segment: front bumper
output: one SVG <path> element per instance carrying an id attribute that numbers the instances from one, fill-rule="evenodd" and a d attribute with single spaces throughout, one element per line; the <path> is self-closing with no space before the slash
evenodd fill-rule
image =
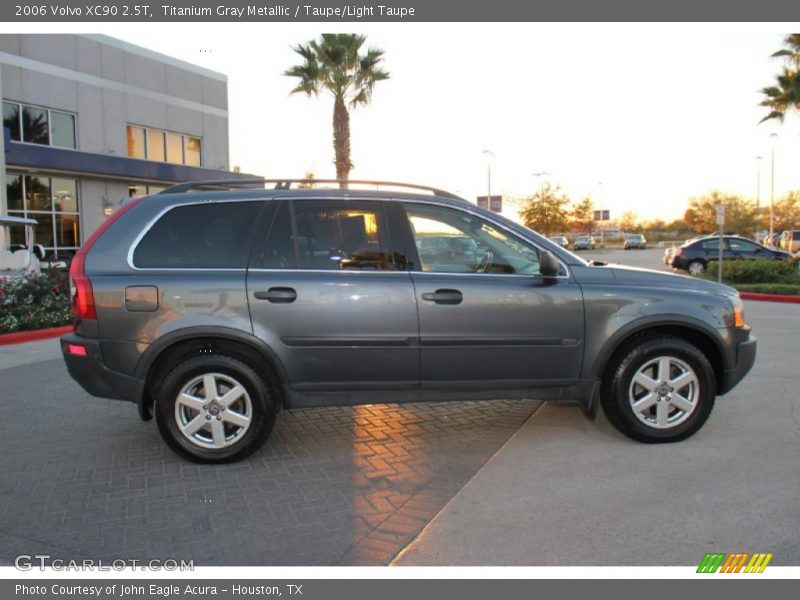
<path id="1" fill-rule="evenodd" d="M 137 402 L 142 393 L 144 382 L 134 378 L 108 369 L 103 362 L 101 353 L 99 340 L 85 337 L 72 333 L 64 336 L 60 339 L 62 352 L 68 371 L 72 378 L 82 386 L 85 391 L 94 396 L 125 401 Z M 85 348 L 86 352 L 83 356 L 72 354 L 66 348 L 71 344 Z"/>
<path id="2" fill-rule="evenodd" d="M 720 395 L 727 393 L 737 385 L 745 376 L 750 370 L 755 362 L 757 346 L 757 339 L 751 334 L 747 340 L 738 343 L 736 353 L 736 366 L 730 370 L 726 370 L 723 374 L 722 381 L 722 387 L 719 391 Z"/>

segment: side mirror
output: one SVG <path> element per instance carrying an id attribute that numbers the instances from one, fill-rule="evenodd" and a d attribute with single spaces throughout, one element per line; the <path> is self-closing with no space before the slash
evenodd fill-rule
<path id="1" fill-rule="evenodd" d="M 540 274 L 545 277 L 557 277 L 560 269 L 560 264 L 550 251 L 542 251 L 539 256 L 540 268 Z"/>

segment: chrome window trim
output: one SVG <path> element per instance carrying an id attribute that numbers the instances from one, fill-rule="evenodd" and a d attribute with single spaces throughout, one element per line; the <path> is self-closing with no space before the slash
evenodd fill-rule
<path id="1" fill-rule="evenodd" d="M 379 274 L 394 273 L 423 274 L 445 276 L 460 276 L 528 278 L 543 277 L 539 274 L 481 273 L 461 273 L 407 270 L 376 271 L 372 270 L 348 269 L 335 270 L 313 269 L 214 268 L 192 267 L 136 267 L 133 262 L 133 256 L 141 240 L 166 213 L 176 208 L 201 204 L 216 203 L 260 202 L 284 200 L 301 201 L 305 200 L 328 201 L 346 200 L 412 203 L 464 212 L 489 222 L 514 238 L 520 240 L 521 236 L 501 223 L 476 211 L 468 210 L 471 205 L 466 204 L 463 208 L 425 199 L 399 198 L 389 196 L 379 197 L 348 197 L 319 195 L 295 197 L 283 190 L 276 190 L 277 194 L 259 198 L 233 199 L 210 199 L 174 204 L 163 209 L 152 218 L 132 242 L 127 254 L 127 264 L 133 271 L 193 271 L 197 272 L 210 271 L 243 271 L 284 273 L 291 272 Z M 568 265 L 553 253 L 559 264 L 565 271 L 565 275 L 558 275 L 548 279 L 572 279 L 571 271 Z M 523 237 L 521 241 L 534 246 L 539 252 L 548 251 L 533 241 Z"/>
<path id="2" fill-rule="evenodd" d="M 134 264 L 133 259 L 135 252 L 142 240 L 156 223 L 169 212 L 177 208 L 191 206 L 206 204 L 238 203 L 247 202 L 264 202 L 272 199 L 272 196 L 262 198 L 232 199 L 211 200 L 209 199 L 178 203 L 167 206 L 157 213 L 145 226 L 136 237 L 129 248 L 127 254 L 126 261 L 130 269 L 136 271 L 229 271 L 233 272 L 242 271 L 246 271 L 247 267 L 239 268 L 220 268 L 198 267 L 138 267 Z"/>

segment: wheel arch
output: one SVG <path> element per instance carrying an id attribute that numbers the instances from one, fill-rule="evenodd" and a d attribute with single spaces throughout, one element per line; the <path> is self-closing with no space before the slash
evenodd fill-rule
<path id="1" fill-rule="evenodd" d="M 607 341 L 593 364 L 591 375 L 600 381 L 604 377 L 610 363 L 635 341 L 664 335 L 678 337 L 696 346 L 708 359 L 713 369 L 718 390 L 723 388 L 723 378 L 727 363 L 724 345 L 715 332 L 708 330 L 707 326 L 697 322 L 687 320 L 649 321 L 635 322 L 624 328 Z"/>
<path id="2" fill-rule="evenodd" d="M 152 420 L 152 409 L 155 401 L 154 392 L 156 386 L 176 363 L 201 354 L 224 354 L 238 358 L 260 373 L 267 375 L 274 393 L 278 394 L 280 406 L 284 400 L 281 391 L 287 380 L 285 368 L 275 352 L 261 341 L 241 331 L 214 327 L 201 327 L 188 329 L 163 337 L 149 347 L 137 364 L 136 374 L 139 379 L 144 381 L 143 390 L 137 402 L 140 416 L 143 420 Z"/>

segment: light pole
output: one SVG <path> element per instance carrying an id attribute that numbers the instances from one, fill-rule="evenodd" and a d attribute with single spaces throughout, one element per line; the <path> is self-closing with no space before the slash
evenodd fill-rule
<path id="1" fill-rule="evenodd" d="M 758 155 L 756 159 L 757 191 L 756 196 L 756 230 L 755 241 L 760 244 L 759 235 L 760 205 L 761 174 L 761 164 L 762 156 Z"/>
<path id="2" fill-rule="evenodd" d="M 771 180 L 770 199 L 769 244 L 772 248 L 774 245 L 773 237 L 774 231 L 774 195 L 775 173 L 775 142 L 777 138 L 777 133 L 770 134 L 771 145 Z"/>
<path id="3" fill-rule="evenodd" d="M 536 172 L 532 173 L 532 176 L 538 179 L 540 184 L 540 191 L 544 190 L 543 189 L 544 182 L 544 178 L 550 175 L 550 173 L 545 171 L 540 171 L 542 172 Z"/>
<path id="4" fill-rule="evenodd" d="M 484 148 L 483 153 L 487 158 L 487 210 L 491 210 L 491 166 L 492 158 L 496 155 L 490 150 Z"/>
<path id="5" fill-rule="evenodd" d="M 598 185 L 598 191 L 599 215 L 601 242 L 601 247 L 604 247 L 604 230 L 602 225 L 603 221 L 603 195 L 602 191 L 603 182 L 599 180 Z"/>

